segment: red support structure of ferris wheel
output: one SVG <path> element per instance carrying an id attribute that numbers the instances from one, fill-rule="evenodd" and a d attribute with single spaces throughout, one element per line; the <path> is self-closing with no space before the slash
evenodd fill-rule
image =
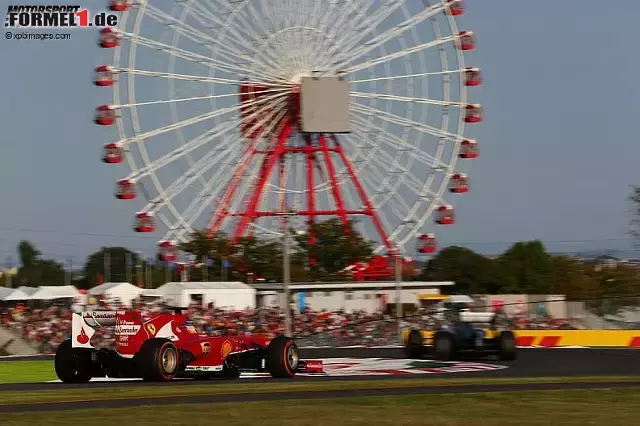
<path id="1" fill-rule="evenodd" d="M 317 240 L 311 229 L 319 216 L 334 216 L 339 218 L 347 233 L 351 229 L 349 216 L 367 216 L 371 218 L 382 243 L 392 254 L 393 248 L 372 203 L 368 197 L 359 179 L 356 171 L 335 134 L 313 133 L 305 133 L 301 134 L 306 146 L 288 146 L 289 137 L 300 128 L 297 118 L 299 97 L 293 95 L 291 99 L 290 113 L 282 119 L 275 134 L 268 135 L 268 148 L 261 150 L 256 149 L 258 137 L 253 133 L 246 135 L 249 140 L 246 150 L 231 177 L 225 193 L 209 223 L 208 232 L 210 237 L 221 230 L 224 221 L 234 218 L 238 221 L 232 231 L 232 244 L 237 244 L 239 239 L 252 233 L 251 223 L 262 217 L 275 217 L 285 215 L 307 216 L 307 222 L 309 243 L 314 244 Z M 285 158 L 289 155 L 304 155 L 306 168 L 307 209 L 291 210 L 287 204 L 285 195 L 279 199 L 277 211 L 263 211 L 259 209 L 267 184 L 278 166 L 278 181 L 281 187 L 286 187 L 287 171 L 285 167 Z M 255 155 L 264 155 L 260 168 L 261 172 L 240 211 L 230 211 L 230 207 L 240 185 L 242 178 Z M 359 209 L 348 209 L 341 191 L 336 169 L 336 159 L 341 161 L 346 168 L 350 180 L 357 192 L 363 207 Z M 335 209 L 318 210 L 316 200 L 314 172 L 315 168 L 326 176 L 335 205 Z"/>

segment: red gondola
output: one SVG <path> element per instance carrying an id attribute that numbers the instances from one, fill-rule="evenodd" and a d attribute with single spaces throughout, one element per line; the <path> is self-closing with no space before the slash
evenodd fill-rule
<path id="1" fill-rule="evenodd" d="M 472 31 L 461 31 L 458 36 L 458 48 L 464 51 L 474 50 L 477 44 L 476 39 Z"/>
<path id="2" fill-rule="evenodd" d="M 481 105 L 477 104 L 466 105 L 468 106 L 465 109 L 465 123 L 478 123 L 483 121 L 483 109 Z"/>
<path id="3" fill-rule="evenodd" d="M 479 157 L 479 150 L 477 142 L 474 140 L 462 140 L 459 154 L 459 158 L 468 159 L 473 159 Z"/>
<path id="4" fill-rule="evenodd" d="M 116 194 L 115 194 L 118 199 L 123 199 L 127 200 L 136 198 L 135 183 L 133 180 L 127 179 L 122 179 L 117 182 L 116 189 Z"/>
<path id="5" fill-rule="evenodd" d="M 450 205 L 444 205 L 439 207 L 438 206 L 435 223 L 442 225 L 453 225 L 455 222 L 455 216 L 454 207 Z"/>
<path id="6" fill-rule="evenodd" d="M 110 10 L 119 12 L 123 12 L 129 9 L 133 1 L 129 0 L 110 0 L 109 2 L 109 6 Z"/>
<path id="7" fill-rule="evenodd" d="M 482 75 L 479 68 L 466 68 L 465 73 L 465 85 L 471 87 L 479 86 L 483 83 Z"/>
<path id="8" fill-rule="evenodd" d="M 114 48 L 118 46 L 120 38 L 116 32 L 110 28 L 103 28 L 100 32 L 99 39 L 99 43 L 100 47 L 105 48 Z"/>
<path id="9" fill-rule="evenodd" d="M 112 86 L 115 82 L 115 74 L 112 70 L 110 66 L 102 65 L 95 68 L 94 75 L 94 84 L 101 87 Z"/>
<path id="10" fill-rule="evenodd" d="M 446 9 L 446 13 L 449 15 L 454 16 L 459 16 L 464 14 L 464 4 L 462 0 L 450 0 L 447 5 Z"/>
<path id="11" fill-rule="evenodd" d="M 123 151 L 121 147 L 116 143 L 109 143 L 104 146 L 103 151 L 103 163 L 114 164 L 121 163 L 123 158 Z"/>
<path id="12" fill-rule="evenodd" d="M 451 177 L 449 190 L 453 193 L 465 193 L 469 191 L 469 179 L 467 175 L 459 173 L 460 174 L 455 174 Z"/>
<path id="13" fill-rule="evenodd" d="M 96 108 L 96 113 L 94 121 L 97 124 L 106 126 L 113 125 L 116 119 L 116 114 L 115 109 L 108 105 L 101 105 Z"/>
<path id="14" fill-rule="evenodd" d="M 160 241 L 158 244 L 159 250 L 158 254 L 158 258 L 162 261 L 167 262 L 171 262 L 177 260 L 177 248 L 175 242 L 171 241 Z"/>
<path id="15" fill-rule="evenodd" d="M 153 214 L 148 212 L 139 212 L 136 214 L 135 231 L 137 232 L 146 233 L 150 233 L 154 231 L 155 227 L 153 218 Z"/>
<path id="16" fill-rule="evenodd" d="M 436 238 L 434 234 L 423 234 L 418 237 L 418 252 L 426 254 L 433 253 L 437 250 L 437 245 Z"/>

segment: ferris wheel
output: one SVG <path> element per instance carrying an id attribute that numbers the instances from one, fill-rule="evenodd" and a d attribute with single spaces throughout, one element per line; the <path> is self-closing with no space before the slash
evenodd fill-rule
<path id="1" fill-rule="evenodd" d="M 459 28 L 456 22 L 465 11 L 462 0 L 110 0 L 110 9 L 121 13 L 118 26 L 101 30 L 98 45 L 113 50 L 112 63 L 95 68 L 94 85 L 113 88 L 113 102 L 96 107 L 95 123 L 116 128 L 118 133 L 104 147 L 103 162 L 127 165 L 116 185 L 115 197 L 141 203 L 133 208 L 135 232 L 165 234 L 158 240 L 162 260 L 175 260 L 177 243 L 188 241 L 195 230 L 207 229 L 210 235 L 223 230 L 235 241 L 244 236 L 282 236 L 284 223 L 301 231 L 331 216 L 348 225 L 354 221 L 359 232 L 377 244 L 375 252 L 412 252 L 418 243 L 420 253 L 436 251 L 435 226 L 453 225 L 456 215 L 450 197 L 469 191 L 468 163 L 479 155 L 477 142 L 466 134 L 466 128 L 483 120 L 482 106 L 467 99 L 467 90 L 483 83 L 479 69 L 466 64 L 464 56 L 477 47 L 473 32 Z"/>

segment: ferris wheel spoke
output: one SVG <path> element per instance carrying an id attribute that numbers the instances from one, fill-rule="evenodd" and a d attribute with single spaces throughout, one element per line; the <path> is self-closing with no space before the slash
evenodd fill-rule
<path id="1" fill-rule="evenodd" d="M 253 61 L 250 56 L 240 51 L 234 51 L 231 45 L 223 43 L 217 39 L 197 30 L 183 21 L 170 15 L 159 9 L 147 4 L 147 16 L 168 27 L 175 31 L 175 32 L 184 36 L 188 39 L 204 46 L 214 44 L 223 47 L 219 51 L 243 61 Z M 194 15 L 194 18 L 204 25 L 206 24 L 198 15 Z"/>
<path id="2" fill-rule="evenodd" d="M 112 67 L 115 73 L 126 73 L 132 75 L 137 75 L 158 78 L 165 78 L 169 79 L 190 81 L 226 85 L 238 85 L 244 83 L 242 80 L 237 80 L 203 76 L 199 75 L 195 75 L 179 74 L 136 69 Z M 275 85 L 272 83 L 260 83 L 266 86 Z"/>
<path id="3" fill-rule="evenodd" d="M 183 216 L 192 223 L 199 218 L 207 207 L 210 206 L 221 191 L 223 187 L 228 181 L 224 176 L 226 169 L 222 167 L 215 173 L 184 212 Z M 277 123 L 285 114 L 283 107 L 266 115 L 257 123 L 253 127 L 249 129 L 249 133 L 251 133 L 260 126 L 265 126 L 263 134 L 267 135 L 274 131 Z M 251 173 L 248 180 L 254 179 L 259 175 L 256 173 Z M 212 189 L 215 185 L 219 185 L 217 190 Z M 198 202 L 204 198 L 204 202 Z"/>
<path id="4" fill-rule="evenodd" d="M 244 26 L 241 28 L 235 20 L 228 20 L 225 24 L 214 15 L 220 11 L 212 6 L 213 13 L 208 9 L 199 3 L 194 3 L 200 7 L 200 12 L 204 13 L 210 20 L 219 27 L 225 29 L 230 33 L 230 37 L 224 39 L 222 42 L 229 43 L 233 43 L 239 46 L 243 46 L 248 52 L 252 52 L 253 56 L 260 55 L 265 55 L 264 50 L 259 50 L 259 43 L 255 43 L 265 37 L 254 30 L 254 26 L 244 18 L 241 14 L 234 11 L 232 13 L 238 20 L 242 19 Z M 279 61 L 277 56 L 274 52 L 267 51 L 265 65 L 268 63 L 272 70 L 276 68 Z M 242 5 L 248 5 L 249 13 L 253 14 L 256 12 L 252 1 L 245 1 Z M 250 36 L 246 37 L 249 32 L 253 33 L 253 41 Z M 258 18 L 254 21 L 260 25 L 261 19 Z M 230 6 L 227 2 L 225 7 L 231 10 Z M 193 18 L 199 19 L 196 13 Z M 210 1 L 206 2 L 211 5 Z M 265 68 L 264 72 L 268 71 Z"/>
<path id="5" fill-rule="evenodd" d="M 192 62 L 201 64 L 210 68 L 217 69 L 231 73 L 243 74 L 247 73 L 247 67 L 240 66 L 214 59 L 210 57 L 192 52 L 173 46 L 153 40 L 131 33 L 118 31 L 119 34 L 137 44 L 157 50 Z M 265 79 L 283 84 L 290 84 L 287 81 L 269 76 L 263 76 Z"/>
<path id="6" fill-rule="evenodd" d="M 135 103 L 131 104 L 117 105 L 112 106 L 119 109 L 124 108 L 128 108 L 153 105 L 184 102 L 200 100 L 206 100 L 228 98 L 237 98 L 239 94 L 235 93 L 231 93 L 229 94 L 224 94 L 204 96 L 176 99 L 170 99 L 154 101 L 140 102 Z M 271 90 L 271 92 L 282 92 L 279 90 Z"/>
<path id="7" fill-rule="evenodd" d="M 412 156 L 419 160 L 428 168 L 434 170 L 445 170 L 448 166 L 448 164 L 437 158 L 419 149 L 419 147 L 408 143 L 404 140 L 394 135 L 390 132 L 376 125 L 370 124 L 370 127 L 380 135 L 379 137 L 381 141 L 400 152 L 410 151 Z M 353 117 L 355 121 L 365 121 L 357 115 Z M 367 143 L 370 139 L 363 138 Z"/>
<path id="8" fill-rule="evenodd" d="M 147 176 L 171 164 L 195 150 L 213 141 L 218 137 L 234 129 L 235 127 L 232 122 L 221 124 L 221 125 L 191 140 L 165 155 L 137 170 L 128 176 L 126 180 L 136 180 Z"/>
<path id="9" fill-rule="evenodd" d="M 336 36 L 349 31 L 355 31 L 354 27 L 366 17 L 366 13 L 373 4 L 364 5 L 358 9 L 366 0 L 355 0 L 351 2 L 344 2 L 344 9 L 337 13 L 339 17 L 336 21 L 335 15 L 327 14 L 327 19 L 319 31 L 327 34 L 322 43 L 313 50 L 317 52 L 322 52 L 320 62 L 329 65 L 329 61 L 335 51 L 336 47 L 329 44 L 330 40 L 335 40 L 335 44 L 339 45 L 343 41 Z M 334 3 L 337 9 L 337 3 Z M 351 28 L 348 27 L 351 22 Z M 351 8 L 347 9 L 348 5 Z"/>
<path id="10" fill-rule="evenodd" d="M 201 135 L 187 142 L 176 149 L 139 169 L 126 178 L 133 180 L 149 175 L 181 158 L 185 155 L 197 149 L 206 144 L 215 138 L 220 136 L 236 128 L 237 123 L 234 120 L 229 122 L 220 124 Z M 268 111 L 278 107 L 278 104 L 263 105 L 247 116 L 249 119 L 256 118 Z M 249 130 L 253 131 L 267 119 L 271 117 L 268 113 Z M 279 108 L 283 108 L 280 104 Z"/>
<path id="11" fill-rule="evenodd" d="M 229 32 L 229 36 L 224 39 L 226 42 L 241 46 L 251 51 L 255 52 L 254 40 L 246 37 L 249 34 L 244 34 L 238 31 L 235 21 L 230 18 L 237 16 L 237 12 L 230 8 L 228 2 L 220 6 L 213 5 L 210 0 L 206 0 L 203 2 L 196 1 L 191 3 L 194 8 L 191 14 L 194 18 L 199 17 L 207 18 L 214 26 L 203 25 L 209 30 L 222 29 Z M 217 15 L 228 16 L 226 21 Z M 221 7 L 227 9 L 226 13 L 220 10 Z M 240 28 L 243 30 L 250 30 L 251 26 L 246 28 Z M 210 7 L 205 7 L 206 3 Z"/>
<path id="12" fill-rule="evenodd" d="M 394 193 L 395 195 L 398 187 L 402 184 L 404 176 L 410 172 L 405 168 L 401 167 L 398 163 L 398 158 L 394 158 L 384 151 L 380 151 L 380 155 L 376 155 L 371 160 L 372 162 L 377 164 L 381 168 L 373 167 L 371 173 L 377 174 L 376 175 L 380 184 L 376 187 L 376 193 L 371 201 L 385 193 L 387 201 Z M 364 143 L 360 144 L 354 144 L 353 147 L 366 145 L 366 141 L 363 139 L 359 139 Z M 385 177 L 379 170 L 384 170 L 387 172 Z M 395 183 L 391 183 L 394 176 L 397 176 Z M 386 159 L 388 163 L 383 162 L 382 158 Z M 382 202 L 378 204 L 386 204 L 386 202 Z M 408 205 L 406 210 L 409 210 Z"/>
<path id="13" fill-rule="evenodd" d="M 129 139 L 121 141 L 121 143 L 137 142 L 175 130 L 205 121 L 238 111 L 240 106 L 231 107 L 222 109 L 191 118 L 166 126 L 144 133 L 139 133 Z"/>
<path id="14" fill-rule="evenodd" d="M 385 121 L 396 124 L 413 128 L 415 130 L 419 130 L 430 135 L 451 140 L 456 142 L 462 140 L 462 138 L 456 134 L 451 133 L 435 127 L 426 125 L 382 110 L 364 105 L 352 101 L 351 106 L 351 111 L 365 115 L 373 115 Z"/>
<path id="15" fill-rule="evenodd" d="M 459 74 L 464 73 L 467 69 L 457 69 L 453 70 L 450 70 L 434 72 L 417 73 L 413 74 L 403 75 L 396 75 L 380 77 L 365 79 L 351 80 L 350 84 L 368 83 L 381 81 L 396 80 L 427 77 L 430 76 L 439 76 L 446 75 Z"/>
<path id="16" fill-rule="evenodd" d="M 370 26 L 360 33 L 351 45 L 348 46 L 348 50 L 341 53 L 345 60 L 342 64 L 342 66 L 353 62 L 380 47 L 392 39 L 402 36 L 406 32 L 411 30 L 423 22 L 442 12 L 444 8 L 443 3 L 426 8 L 420 13 L 391 28 L 369 40 L 367 42 L 361 43 L 365 36 L 375 29 L 382 21 Z M 400 1 L 396 1 L 398 8 L 405 5 Z M 361 46 L 354 50 L 351 49 L 356 45 Z M 426 46 L 422 48 L 433 47 L 431 46 Z"/>
<path id="17" fill-rule="evenodd" d="M 248 5 L 247 11 L 249 15 L 249 19 L 257 25 L 262 35 L 258 36 L 257 40 L 266 40 L 270 31 L 263 23 L 264 19 L 261 19 L 260 15 L 261 15 L 252 2 L 251 1 Z M 283 53 L 282 43 L 279 43 L 280 50 L 276 49 L 271 50 L 267 49 L 255 50 L 255 52 L 266 56 L 270 63 L 274 67 L 278 67 L 278 64 L 282 64 L 282 58 L 281 54 Z"/>
<path id="18" fill-rule="evenodd" d="M 436 105 L 448 107 L 464 107 L 468 104 L 464 103 L 447 101 L 419 98 L 415 98 L 378 93 L 350 92 L 350 95 L 357 98 L 370 99 L 390 100 L 392 101 L 410 103 L 419 104 Z"/>
<path id="19" fill-rule="evenodd" d="M 346 52 L 350 52 L 357 45 L 367 36 L 386 20 L 390 16 L 402 6 L 402 0 L 388 0 L 379 7 L 373 15 L 367 16 L 367 9 L 362 8 L 357 17 L 347 24 L 348 26 L 340 33 L 345 34 L 337 45 L 328 51 L 329 56 L 342 57 Z M 341 63 L 342 66 L 349 62 Z M 341 48 L 337 51 L 338 46 Z"/>
<path id="20" fill-rule="evenodd" d="M 216 163 L 222 160 L 226 156 L 234 154 L 233 150 L 234 146 L 230 141 L 223 152 L 211 151 L 199 160 L 183 175 L 177 179 L 164 190 L 164 194 L 157 196 L 150 201 L 145 208 L 144 211 L 156 212 L 169 203 L 186 188 L 192 183 L 199 179 L 202 175 L 214 167 L 216 167 Z"/>
<path id="21" fill-rule="evenodd" d="M 428 49 L 450 43 L 456 39 L 452 36 L 444 37 L 427 43 L 425 43 L 403 50 L 360 63 L 346 69 L 344 73 L 352 73 L 397 59 Z M 355 58 L 350 58 L 349 62 L 352 62 Z M 343 66 L 344 62 L 339 65 Z"/>
<path id="22" fill-rule="evenodd" d="M 365 188 L 366 193 L 375 193 L 377 190 L 375 183 L 367 175 L 359 176 L 361 183 Z M 375 213 L 380 221 L 381 221 L 382 225 L 385 230 L 390 230 L 394 228 L 387 218 L 387 215 L 383 214 L 382 209 L 377 209 Z M 403 216 L 397 211 L 397 207 L 391 205 L 391 211 L 395 212 L 399 217 Z M 366 189 L 371 188 L 368 190 Z"/>

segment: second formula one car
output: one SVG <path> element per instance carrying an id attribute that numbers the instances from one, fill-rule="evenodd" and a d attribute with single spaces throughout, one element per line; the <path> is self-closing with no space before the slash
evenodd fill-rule
<path id="1" fill-rule="evenodd" d="M 450 361 L 464 355 L 475 356 L 484 356 L 495 355 L 501 360 L 516 360 L 516 338 L 509 321 L 502 312 L 475 312 L 465 311 L 455 308 L 451 308 L 441 313 L 440 317 L 435 320 L 435 326 L 430 329 L 417 329 L 405 330 L 403 334 L 403 341 L 406 355 L 410 358 L 419 358 L 431 352 L 437 360 Z"/>
<path id="2" fill-rule="evenodd" d="M 322 361 L 301 360 L 297 345 L 291 337 L 279 336 L 272 339 L 262 336 L 213 336 L 196 330 L 179 308 L 175 312 L 161 313 L 143 322 L 140 311 L 95 311 L 72 314 L 72 337 L 61 343 L 56 351 L 54 364 L 57 377 L 64 383 L 84 383 L 95 377 L 126 378 L 141 378 L 148 381 L 169 381 L 177 377 L 212 378 L 237 378 L 244 372 L 267 372 L 274 378 L 292 378 L 299 372 L 323 373 Z M 115 327 L 115 350 L 93 347 L 91 339 L 98 329 L 104 327 Z"/>

